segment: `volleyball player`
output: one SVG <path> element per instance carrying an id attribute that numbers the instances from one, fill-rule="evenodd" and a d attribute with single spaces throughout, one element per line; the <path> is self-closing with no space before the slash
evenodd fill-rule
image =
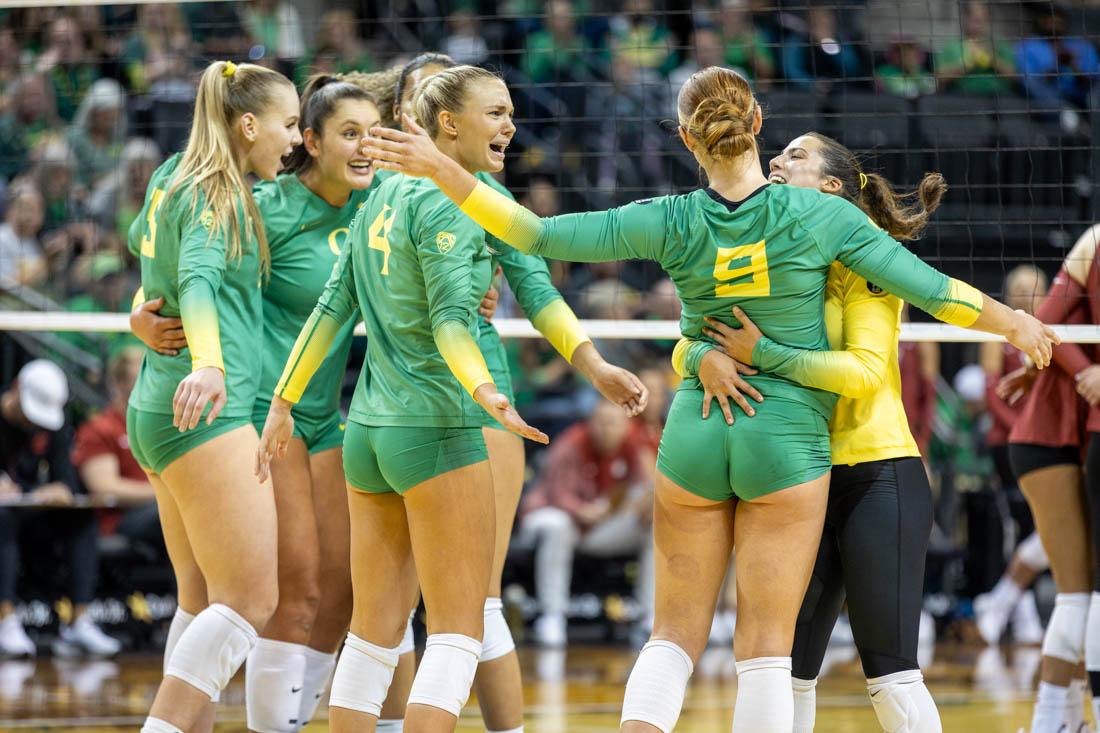
<path id="1" fill-rule="evenodd" d="M 763 119 L 746 80 L 731 70 L 711 67 L 694 74 L 682 87 L 678 101 L 682 140 L 706 172 L 711 188 L 680 196 L 662 197 L 607 211 L 540 219 L 478 181 L 437 150 L 428 136 L 381 129 L 363 150 L 381 167 L 430 178 L 486 230 L 523 251 L 577 261 L 608 261 L 629 258 L 654 259 L 667 270 L 683 303 L 682 331 L 689 337 L 701 336 L 704 316 L 727 318 L 731 304 L 744 307 L 777 342 L 819 350 L 826 345 L 821 303 L 827 273 L 834 259 L 947 321 L 1009 336 L 1041 365 L 1048 363 L 1053 334 L 1034 318 L 1015 312 L 925 265 L 890 238 L 849 202 L 813 191 L 769 184 L 759 171 L 755 138 Z M 661 445 L 655 511 L 657 605 L 653 636 L 640 654 L 627 685 L 622 731 L 670 731 L 675 724 L 694 662 L 705 645 L 716 598 L 734 543 L 738 552 L 738 621 L 734 643 L 739 679 L 734 731 L 789 732 L 794 724 L 790 650 L 796 620 L 821 535 L 830 467 L 827 422 L 835 397 L 763 374 L 749 378 L 766 400 L 754 407 L 755 417 L 728 425 L 720 419 L 701 420 L 702 393 L 696 380 L 686 381 L 675 397 Z"/>
<path id="2" fill-rule="evenodd" d="M 470 688 L 482 649 L 483 609 L 493 558 L 495 500 L 478 405 L 516 433 L 545 443 L 547 437 L 526 425 L 496 388 L 477 347 L 474 312 L 492 276 L 484 235 L 429 183 L 396 176 L 382 185 L 354 222 L 345 251 L 317 307 L 298 339 L 274 398 L 257 459 L 261 471 L 273 452 L 283 450 L 292 424 L 289 408 L 318 366 L 334 335 L 359 304 L 369 333 L 367 364 L 358 384 L 345 437 L 345 474 L 350 489 L 354 607 L 352 628 L 339 661 L 330 701 L 333 730 L 372 728 L 381 708 L 419 578 L 428 614 L 428 643 L 411 691 L 404 727 L 410 731 L 453 730 Z M 426 84 L 418 96 L 418 117 L 427 121 L 453 156 L 470 170 L 499 170 L 504 159 L 495 146 L 506 145 L 514 131 L 505 86 L 487 71 L 446 70 Z"/>
<path id="3" fill-rule="evenodd" d="M 496 504 L 496 538 L 493 567 L 485 610 L 485 635 L 482 658 L 473 684 L 488 733 L 521 733 L 523 706 L 522 683 L 514 642 L 504 617 L 501 590 L 502 573 L 525 475 L 525 454 L 522 441 L 494 420 L 486 420 L 483 431 L 492 471 Z M 636 376 L 605 361 L 586 334 L 572 311 L 552 283 L 547 266 L 541 258 L 527 255 L 488 235 L 495 273 L 498 263 L 523 312 L 556 349 L 608 399 L 626 407 L 632 417 L 645 408 L 645 389 Z M 427 52 L 413 59 L 402 68 L 394 91 L 393 117 L 415 116 L 414 96 L 420 85 L 443 70 L 457 65 L 448 55 Z M 478 343 L 495 384 L 510 400 L 514 400 L 506 354 L 500 337 L 490 320 L 478 314 Z M 480 180 L 510 198 L 511 194 L 487 172 L 477 173 Z M 642 400 L 633 399 L 641 392 Z"/>
<path id="4" fill-rule="evenodd" d="M 794 733 L 811 733 L 814 729 L 817 681 L 832 631 L 845 600 L 874 710 L 885 732 L 932 733 L 942 730 L 937 706 L 925 685 L 917 660 L 918 635 L 923 594 L 924 564 L 932 523 L 932 494 L 917 445 L 909 429 L 902 398 L 898 348 L 903 302 L 838 263 L 832 264 L 826 289 L 825 316 L 831 351 L 809 352 L 769 345 L 770 361 L 752 358 L 762 334 L 747 316 L 739 318 L 744 328 L 735 330 L 716 320 L 703 333 L 714 341 L 682 339 L 674 353 L 674 366 L 683 377 L 698 377 L 704 391 L 703 419 L 708 417 L 711 396 L 717 399 L 728 423 L 734 419 L 726 399 L 737 398 L 738 362 L 840 395 L 829 424 L 832 467 L 825 525 L 815 566 L 799 615 L 793 645 Z M 881 228 L 903 242 L 918 239 L 947 188 L 940 174 L 927 174 L 913 194 L 899 195 L 882 175 L 864 173 L 856 156 L 838 142 L 815 132 L 794 139 L 770 164 L 769 182 L 814 189 L 844 198 L 859 207 Z"/>
<path id="5" fill-rule="evenodd" d="M 283 75 L 258 66 L 215 61 L 200 78 L 192 129 L 185 151 L 168 159 L 155 173 L 130 236 L 140 254 L 143 292 L 153 299 L 163 298 L 166 315 L 180 317 L 189 349 L 173 356 L 147 350 L 129 405 L 127 431 L 133 453 L 155 488 L 168 551 L 177 577 L 181 614 L 172 622 L 166 654 L 166 672 L 142 731 L 149 733 L 176 733 L 210 724 L 200 720 L 249 653 L 278 602 L 275 505 L 267 482 L 259 481 L 239 458 L 257 449 L 257 436 L 250 417 L 259 379 L 262 344 L 261 276 L 270 261 L 267 241 L 245 177 L 252 174 L 267 180 L 275 178 L 283 156 L 299 143 L 297 91 Z"/>

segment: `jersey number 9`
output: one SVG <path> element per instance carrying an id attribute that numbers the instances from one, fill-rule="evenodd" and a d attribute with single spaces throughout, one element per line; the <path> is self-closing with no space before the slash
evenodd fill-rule
<path id="1" fill-rule="evenodd" d="M 719 298 L 752 297 L 765 297 L 770 295 L 770 282 L 765 245 L 765 240 L 752 244 L 718 249 L 714 267 L 714 277 L 717 281 L 715 288 L 715 296 Z"/>

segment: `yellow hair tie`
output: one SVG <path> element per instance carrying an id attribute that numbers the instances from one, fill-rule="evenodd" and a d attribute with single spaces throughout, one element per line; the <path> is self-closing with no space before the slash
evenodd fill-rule
<path id="1" fill-rule="evenodd" d="M 222 76 L 226 78 L 230 78 L 236 73 L 237 69 L 237 65 L 231 61 L 226 61 L 222 72 Z"/>
<path id="2" fill-rule="evenodd" d="M 868 179 L 865 173 L 860 172 L 859 177 L 860 175 L 860 190 L 864 189 L 867 185 Z"/>

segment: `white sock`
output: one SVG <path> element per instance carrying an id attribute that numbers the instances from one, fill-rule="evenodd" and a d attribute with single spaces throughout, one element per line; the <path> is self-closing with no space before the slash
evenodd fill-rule
<path id="1" fill-rule="evenodd" d="M 688 681 L 693 671 L 693 664 L 689 655 L 675 643 L 665 640 L 650 640 L 642 649 L 629 676 L 626 687 L 621 722 L 638 721 L 654 726 L 664 733 L 670 733 L 675 726 L 680 714 Z"/>
<path id="2" fill-rule="evenodd" d="M 1084 721 L 1084 703 L 1085 681 L 1081 679 L 1073 679 L 1067 689 L 1066 704 L 1063 720 L 1067 727 L 1067 732 L 1077 733 L 1080 726 Z"/>
<path id="3" fill-rule="evenodd" d="M 249 730 L 259 733 L 293 733 L 300 727 L 299 720 L 306 663 L 304 645 L 260 638 L 249 654 L 246 664 L 246 716 Z"/>
<path id="4" fill-rule="evenodd" d="M 305 727 L 312 719 L 329 686 L 335 670 L 337 658 L 337 653 L 327 653 L 306 647 L 304 653 L 306 663 L 301 695 L 301 704 L 298 716 L 299 728 Z"/>
<path id="5" fill-rule="evenodd" d="M 163 720 L 149 716 L 146 720 L 141 729 L 141 733 L 182 733 L 181 729 Z"/>
<path id="6" fill-rule="evenodd" d="M 168 661 L 178 642 L 180 637 L 193 621 L 196 616 L 178 607 L 177 607 L 169 627 L 166 639 L 163 660 L 163 667 L 165 674 L 167 671 Z"/>
<path id="7" fill-rule="evenodd" d="M 794 720 L 793 733 L 813 733 L 816 715 L 816 689 L 817 679 L 806 680 L 792 677 L 792 682 L 794 702 Z"/>
<path id="8" fill-rule="evenodd" d="M 486 733 L 524 733 L 524 726 L 519 727 L 507 730 L 497 731 L 486 731 Z"/>
<path id="9" fill-rule="evenodd" d="M 794 706 L 791 670 L 792 663 L 789 657 L 761 657 L 737 662 L 737 694 L 732 727 L 733 733 L 788 733 L 793 730 Z"/>
<path id="10" fill-rule="evenodd" d="M 376 726 L 376 733 L 403 733 L 403 719 L 397 719 L 393 720 L 378 720 Z"/>
<path id="11" fill-rule="evenodd" d="M 994 604 L 1005 612 L 1009 612 L 1018 602 L 1023 594 L 1024 590 L 1017 585 L 1013 580 L 1006 576 L 1002 576 L 993 589 L 989 592 L 989 596 Z"/>
<path id="12" fill-rule="evenodd" d="M 1068 688 L 1056 686 L 1046 682 L 1040 682 L 1034 710 L 1030 733 L 1057 733 L 1062 726 L 1068 692 Z"/>

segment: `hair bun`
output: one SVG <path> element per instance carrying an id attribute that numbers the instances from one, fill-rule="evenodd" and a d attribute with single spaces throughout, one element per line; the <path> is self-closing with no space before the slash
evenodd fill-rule
<path id="1" fill-rule="evenodd" d="M 720 67 L 709 67 L 694 74 L 684 85 L 680 91 L 677 105 L 681 124 L 688 134 L 699 142 L 709 157 L 716 160 L 736 158 L 753 149 L 755 145 L 753 126 L 757 105 L 747 81 L 733 70 Z"/>

